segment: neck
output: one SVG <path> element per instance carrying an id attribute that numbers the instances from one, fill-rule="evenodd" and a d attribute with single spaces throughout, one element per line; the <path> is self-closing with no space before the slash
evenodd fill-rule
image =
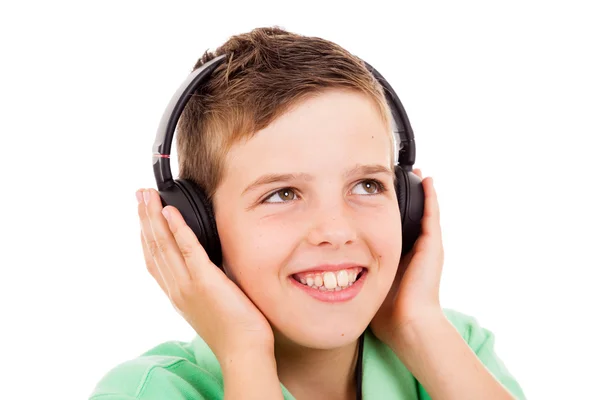
<path id="1" fill-rule="evenodd" d="M 359 339 L 347 345 L 339 348 L 325 350 L 302 347 L 283 340 L 275 342 L 275 356 L 277 364 L 277 371 L 280 381 L 293 395 L 298 400 L 308 399 L 313 400 L 325 399 L 336 400 L 354 400 L 356 396 L 356 378 L 355 373 L 358 357 Z"/>

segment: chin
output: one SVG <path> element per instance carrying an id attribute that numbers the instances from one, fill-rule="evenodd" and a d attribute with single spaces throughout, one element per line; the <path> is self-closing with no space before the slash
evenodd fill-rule
<path id="1" fill-rule="evenodd" d="M 343 347 L 351 344 L 357 340 L 360 336 L 368 327 L 368 323 L 358 323 L 358 321 L 353 321 L 353 323 L 333 321 L 326 324 L 308 323 L 301 326 L 297 324 L 289 325 L 280 329 L 273 326 L 276 341 L 312 349 L 328 350 Z"/>

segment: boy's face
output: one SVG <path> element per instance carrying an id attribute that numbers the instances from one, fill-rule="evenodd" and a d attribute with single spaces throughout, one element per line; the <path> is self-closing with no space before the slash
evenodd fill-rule
<path id="1" fill-rule="evenodd" d="M 226 157 L 224 178 L 214 197 L 215 214 L 222 246 L 225 270 L 262 312 L 272 325 L 276 339 L 290 341 L 302 346 L 321 349 L 339 347 L 356 339 L 368 325 L 385 298 L 392 284 L 400 259 L 402 238 L 400 215 L 393 184 L 390 133 L 370 100 L 362 94 L 332 89 L 300 104 L 250 139 L 234 145 Z M 303 285 L 298 279 L 321 287 L 316 289 Z M 348 286 L 358 271 L 362 271 L 356 282 Z M 323 271 L 324 266 L 334 266 L 333 271 Z M 325 286 L 339 286 L 330 292 Z M 312 271 L 309 275 L 295 275 Z M 386 188 L 381 191 L 378 182 Z"/>

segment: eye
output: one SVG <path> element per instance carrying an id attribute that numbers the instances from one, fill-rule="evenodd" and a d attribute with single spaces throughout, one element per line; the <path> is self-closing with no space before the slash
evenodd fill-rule
<path id="1" fill-rule="evenodd" d="M 297 196 L 293 189 L 289 188 L 283 188 L 273 193 L 266 198 L 262 203 L 281 203 L 296 200 Z"/>
<path id="2" fill-rule="evenodd" d="M 385 191 L 384 185 L 380 182 L 376 180 L 371 179 L 369 180 L 364 180 L 355 185 L 352 191 L 352 194 L 367 195 L 379 194 Z"/>

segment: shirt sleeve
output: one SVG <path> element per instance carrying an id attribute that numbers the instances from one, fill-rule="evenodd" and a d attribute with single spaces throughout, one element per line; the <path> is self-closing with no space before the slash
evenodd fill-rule
<path id="1" fill-rule="evenodd" d="M 144 357 L 126 362 L 109 371 L 100 381 L 89 397 L 89 400 L 208 400 L 223 399 L 222 385 L 207 372 L 183 359 L 177 359 L 173 357 Z"/>
<path id="2" fill-rule="evenodd" d="M 463 338 L 474 352 L 482 363 L 497 380 L 518 400 L 527 400 L 520 385 L 496 353 L 494 348 L 495 340 L 495 335 L 489 330 L 482 327 L 474 317 L 463 314 L 454 310 L 444 309 L 444 313 L 449 320 L 461 334 Z M 419 398 L 422 400 L 431 400 L 431 398 L 426 392 L 424 388 L 419 383 Z"/>

